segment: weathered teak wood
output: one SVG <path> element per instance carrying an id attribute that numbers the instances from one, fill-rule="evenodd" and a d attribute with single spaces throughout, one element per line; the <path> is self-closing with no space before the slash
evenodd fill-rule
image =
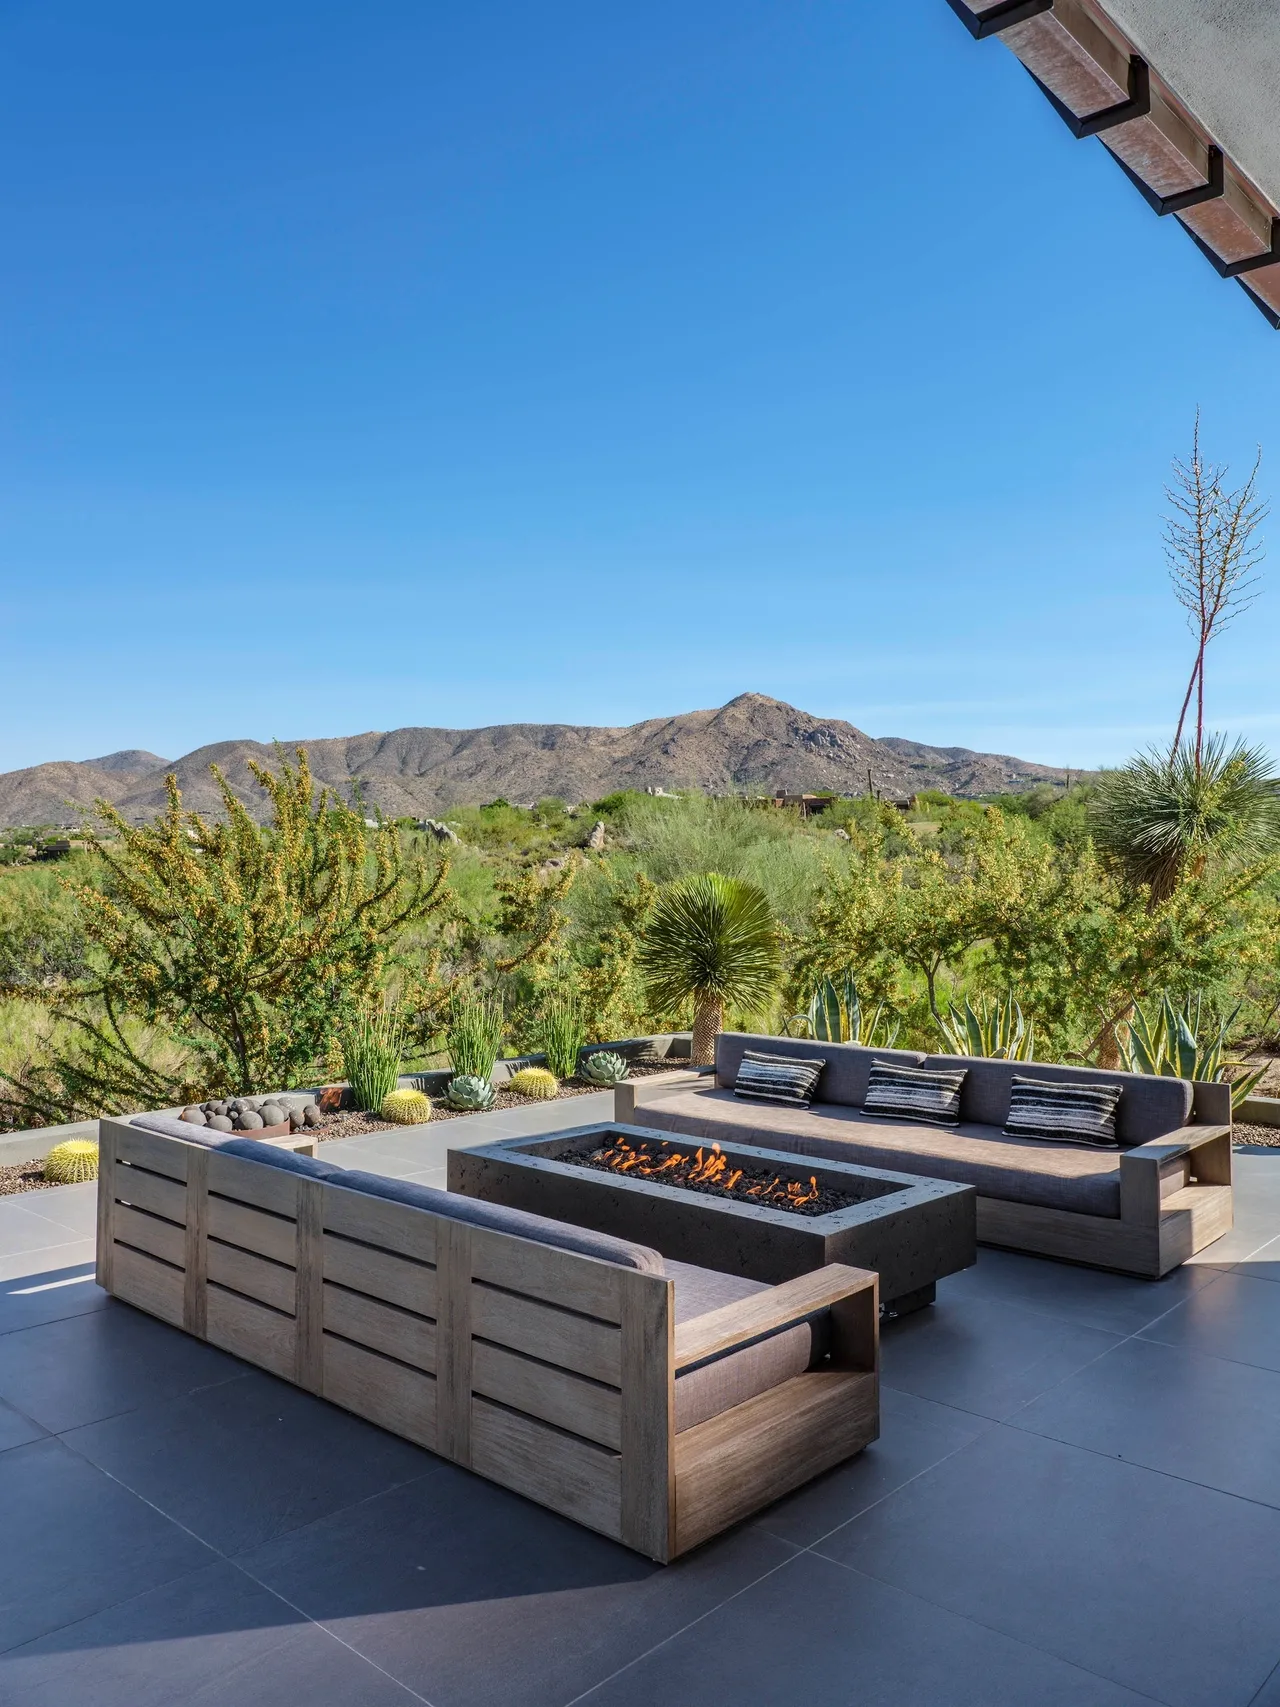
<path id="1" fill-rule="evenodd" d="M 102 1122 L 98 1276 L 118 1297 L 663 1562 L 874 1439 L 876 1431 L 876 1276 L 861 1270 L 829 1267 L 675 1332 L 671 1280 L 362 1194 L 109 1121 Z M 832 1365 L 727 1414 L 678 1437 L 673 1429 L 677 1364 L 720 1354 L 820 1309 L 831 1313 Z"/>

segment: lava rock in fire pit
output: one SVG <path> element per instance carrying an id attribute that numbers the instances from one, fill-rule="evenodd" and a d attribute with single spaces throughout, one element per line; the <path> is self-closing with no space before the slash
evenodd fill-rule
<path id="1" fill-rule="evenodd" d="M 224 1114 L 213 1114 L 208 1117 L 207 1123 L 208 1129 L 231 1133 L 234 1129 L 232 1118 Z"/>
<path id="2" fill-rule="evenodd" d="M 316 1127 L 321 1124 L 322 1118 L 321 1109 L 314 1103 L 309 1103 L 302 1108 L 302 1117 L 304 1124 L 308 1127 Z"/>
<path id="3" fill-rule="evenodd" d="M 247 1109 L 237 1115 L 235 1119 L 235 1129 L 242 1131 L 256 1131 L 263 1128 L 264 1124 L 262 1115 L 251 1109 Z"/>
<path id="4" fill-rule="evenodd" d="M 259 1110 L 264 1127 L 268 1127 L 283 1124 L 287 1118 L 286 1111 L 277 1104 L 269 1103 L 263 1105 Z"/>
<path id="5" fill-rule="evenodd" d="M 180 1118 L 186 1122 L 198 1126 L 203 1126 L 207 1124 L 205 1111 L 201 1107 L 191 1104 L 183 1109 Z"/>

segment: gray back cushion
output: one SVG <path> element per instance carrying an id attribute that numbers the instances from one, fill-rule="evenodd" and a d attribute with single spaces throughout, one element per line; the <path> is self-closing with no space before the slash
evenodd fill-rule
<path id="1" fill-rule="evenodd" d="M 488 1230 L 504 1233 L 643 1272 L 661 1275 L 665 1273 L 662 1256 L 647 1247 L 514 1208 L 440 1190 L 412 1182 L 346 1169 L 332 1182 L 342 1187 L 407 1205 Z"/>
<path id="2" fill-rule="evenodd" d="M 1123 1089 L 1116 1116 L 1117 1142 L 1129 1148 L 1175 1131 L 1188 1123 L 1192 1105 L 1192 1085 L 1184 1080 L 1077 1066 L 1032 1062 L 1018 1062 L 940 1055 L 928 1057 L 924 1064 L 927 1070 L 968 1069 L 961 1093 L 961 1119 L 1003 1128 L 1008 1115 L 1011 1081 L 1014 1075 L 1059 1082 L 1119 1084 Z"/>
<path id="3" fill-rule="evenodd" d="M 226 1134 L 164 1115 L 140 1115 L 132 1118 L 131 1125 L 165 1136 L 177 1138 L 228 1154 L 308 1177 L 324 1180 L 338 1180 L 346 1172 L 341 1167 L 298 1154 L 267 1142 L 257 1141 L 242 1135 Z"/>
<path id="4" fill-rule="evenodd" d="M 909 1067 L 919 1066 L 926 1058 L 919 1052 L 893 1050 L 870 1050 L 858 1045 L 735 1033 L 721 1033 L 716 1040 L 716 1083 L 719 1088 L 733 1089 L 744 1052 L 748 1049 L 779 1055 L 798 1056 L 809 1060 L 823 1059 L 825 1063 L 814 1097 L 814 1101 L 858 1107 L 862 1106 L 866 1093 L 871 1063 L 878 1060 Z"/>
<path id="5" fill-rule="evenodd" d="M 461 1221 L 652 1274 L 666 1274 L 662 1256 L 647 1247 L 520 1210 L 384 1176 L 332 1165 L 254 1139 L 217 1134 L 170 1116 L 146 1115 L 134 1117 L 131 1124 L 159 1134 L 206 1146 L 228 1154 Z"/>

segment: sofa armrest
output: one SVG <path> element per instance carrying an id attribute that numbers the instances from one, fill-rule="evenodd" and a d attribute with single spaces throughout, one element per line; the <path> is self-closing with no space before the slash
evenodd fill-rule
<path id="1" fill-rule="evenodd" d="M 1121 1219 L 1153 1225 L 1159 1215 L 1162 1201 L 1189 1185 L 1193 1174 L 1197 1185 L 1230 1186 L 1232 1181 L 1231 1126 L 1227 1124 L 1203 1124 L 1190 1125 L 1122 1152 L 1120 1159 Z"/>
<path id="2" fill-rule="evenodd" d="M 842 1368 L 876 1369 L 878 1346 L 878 1274 L 842 1264 L 831 1264 L 678 1325 L 675 1330 L 675 1372 L 715 1359 L 726 1353 L 799 1324 L 821 1311 L 831 1312 L 833 1363 Z"/>
<path id="3" fill-rule="evenodd" d="M 714 1068 L 674 1070 L 667 1073 L 650 1075 L 640 1079 L 625 1079 L 615 1083 L 615 1121 L 626 1124 L 634 1123 L 635 1111 L 646 1104 L 660 1100 L 663 1096 L 686 1089 L 714 1085 Z"/>

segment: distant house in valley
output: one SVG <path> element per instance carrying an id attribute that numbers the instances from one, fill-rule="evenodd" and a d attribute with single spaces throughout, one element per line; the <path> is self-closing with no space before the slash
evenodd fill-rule
<path id="1" fill-rule="evenodd" d="M 1019 58 L 1077 138 L 1097 136 L 1157 214 L 1174 216 L 1222 277 L 1235 279 L 1275 328 L 1280 328 L 1280 0 L 1072 0 L 948 0 L 976 39 L 998 38 Z"/>

